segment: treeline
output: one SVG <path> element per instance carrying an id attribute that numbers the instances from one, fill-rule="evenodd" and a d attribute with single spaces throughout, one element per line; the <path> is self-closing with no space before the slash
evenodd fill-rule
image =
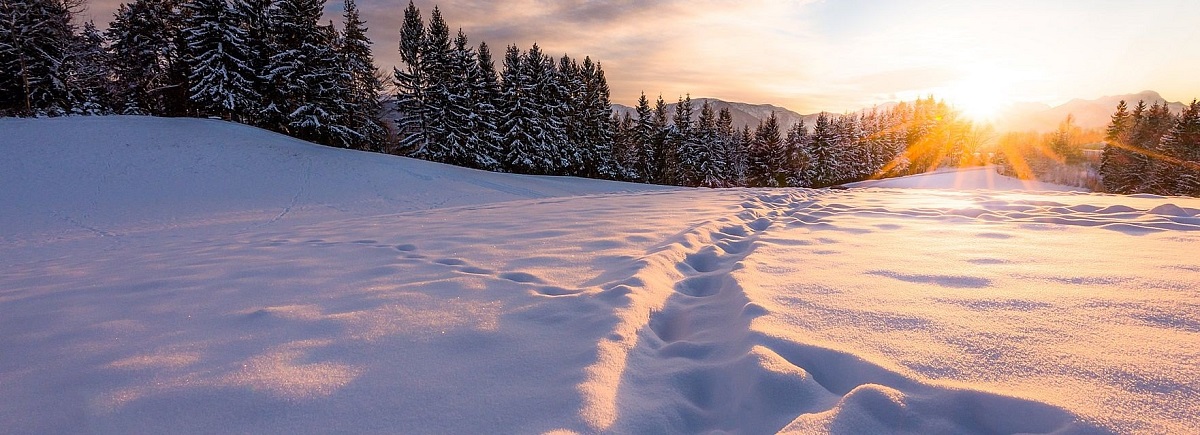
<path id="1" fill-rule="evenodd" d="M 427 22 L 410 0 L 400 32 L 399 54 L 404 65 L 394 70 L 395 124 L 382 120 L 386 78 L 375 69 L 366 29 L 353 0 L 345 0 L 341 30 L 320 22 L 324 0 L 139 0 L 121 5 L 104 33 L 88 22 L 80 30 L 71 23 L 79 0 L 7 0 L 0 3 L 0 116 L 57 116 L 77 114 L 139 114 L 161 116 L 220 117 L 328 145 L 392 153 L 487 170 L 529 174 L 564 175 L 686 186 L 827 186 L 869 178 L 920 173 L 939 166 L 977 163 L 978 131 L 946 104 L 930 97 L 884 109 L 843 115 L 820 114 L 813 125 L 780 126 L 773 115 L 756 126 L 735 126 L 727 109 L 716 113 L 707 103 L 696 109 L 687 96 L 670 112 L 660 95 L 653 108 L 644 93 L 634 113 L 618 115 L 612 109 L 604 69 L 591 59 L 551 58 L 535 44 L 527 50 L 508 45 L 499 70 L 487 44 L 471 45 L 461 29 L 454 38 L 436 6 Z"/>
<path id="2" fill-rule="evenodd" d="M 953 166 L 980 163 L 974 151 L 982 138 L 971 123 L 958 118 L 957 113 L 945 103 L 930 97 L 884 109 L 841 115 L 819 114 L 811 128 L 803 122 L 790 126 L 780 126 L 774 114 L 754 128 L 733 126 L 731 113 L 725 108 L 716 114 L 706 100 L 697 113 L 689 97 L 680 98 L 672 115 L 660 96 L 652 109 L 643 93 L 633 114 L 627 113 L 616 119 L 614 150 L 618 164 L 627 179 L 640 182 L 691 186 L 822 187 L 866 179 L 914 174 L 949 165 Z"/>
<path id="3" fill-rule="evenodd" d="M 1104 191 L 1099 172 L 1098 147 L 1103 146 L 1104 134 L 1101 129 L 1084 129 L 1078 126 L 1073 115 L 1068 115 L 1053 132 L 1039 133 L 1034 131 L 1005 133 L 997 139 L 995 163 L 1000 165 L 1002 174 L 1023 179 L 1030 179 L 1063 185 L 1081 187 L 1094 191 Z"/>
<path id="4" fill-rule="evenodd" d="M 320 22 L 324 0 L 138 0 L 121 5 L 103 35 L 90 21 L 78 30 L 71 22 L 82 3 L 77 0 L 6 0 L 0 3 L 0 116 L 58 116 L 76 114 L 135 114 L 161 116 L 215 117 L 250 124 L 319 143 L 349 148 L 374 149 L 388 140 L 388 130 L 380 118 L 381 80 L 374 66 L 364 26 L 353 0 L 345 0 L 342 31 Z"/>
<path id="5" fill-rule="evenodd" d="M 1114 193 L 1147 193 L 1161 195 L 1177 195 L 1200 196 L 1200 104 L 1195 100 L 1177 116 L 1171 113 L 1167 105 L 1155 103 L 1149 107 L 1141 100 L 1130 112 L 1125 101 L 1120 102 L 1106 131 L 1106 145 L 1102 154 L 1100 170 L 1105 190 Z"/>

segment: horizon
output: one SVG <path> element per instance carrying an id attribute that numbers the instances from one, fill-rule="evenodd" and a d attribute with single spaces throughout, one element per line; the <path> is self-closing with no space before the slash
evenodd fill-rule
<path id="1" fill-rule="evenodd" d="M 525 0 L 490 4 L 459 0 L 415 1 L 426 22 L 436 3 L 452 30 L 462 28 L 474 46 L 485 40 L 495 51 L 514 43 L 524 50 L 536 43 L 553 56 L 590 57 L 604 66 L 615 103 L 632 107 L 642 92 L 652 99 L 660 95 L 670 103 L 680 96 L 779 106 L 800 113 L 840 113 L 934 94 L 981 121 L 1014 104 L 1030 102 L 1056 106 L 1074 99 L 1092 99 L 1154 90 L 1168 101 L 1186 103 L 1200 94 L 1188 72 L 1200 70 L 1200 33 L 1189 25 L 1200 20 L 1200 9 L 1186 7 L 1186 0 L 1163 0 L 1139 3 L 1067 1 L 1049 5 L 1034 1 L 976 2 L 966 5 L 937 0 L 910 0 L 880 4 L 857 0 L 833 2 L 814 0 L 732 2 L 717 0 L 686 4 L 677 1 L 545 4 Z M 363 0 L 357 4 L 369 29 L 376 65 L 387 71 L 400 63 L 396 49 L 405 1 Z M 91 1 L 79 17 L 106 28 L 120 0 Z M 341 2 L 326 2 L 325 16 L 340 26 Z"/>

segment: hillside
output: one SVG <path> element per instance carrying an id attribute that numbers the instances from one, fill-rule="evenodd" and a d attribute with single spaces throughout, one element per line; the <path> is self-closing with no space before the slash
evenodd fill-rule
<path id="1" fill-rule="evenodd" d="M 1102 129 L 1107 127 L 1120 100 L 1125 100 L 1131 109 L 1139 101 L 1145 101 L 1148 106 L 1156 102 L 1168 104 L 1172 112 L 1177 114 L 1183 110 L 1185 104 L 1178 102 L 1168 102 L 1155 91 L 1145 91 L 1134 94 L 1107 96 L 1089 100 L 1081 99 L 1074 99 L 1066 103 L 1052 107 L 1043 104 L 1029 103 L 1016 105 L 998 117 L 994 124 L 999 131 L 1022 131 L 1033 130 L 1043 132 L 1053 131 L 1068 115 L 1072 115 L 1077 126 L 1087 129 Z"/>
<path id="2" fill-rule="evenodd" d="M 0 232 L 0 419 L 5 433 L 979 433 L 1200 433 L 1200 368 L 1194 363 L 1200 323 L 1200 267 L 1193 254 L 1200 241 L 1200 199 L 1018 190 L 1005 178 L 976 169 L 904 179 L 897 186 L 832 189 L 675 189 L 570 178 L 493 174 L 402 158 L 317 146 L 249 127 L 211 120 L 128 117 L 0 120 Z"/>

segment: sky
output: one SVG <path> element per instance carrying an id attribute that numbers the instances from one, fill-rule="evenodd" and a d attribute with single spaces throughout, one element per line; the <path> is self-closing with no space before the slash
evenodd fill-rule
<path id="1" fill-rule="evenodd" d="M 453 31 L 461 27 L 474 44 L 485 40 L 499 57 L 509 43 L 525 49 L 535 42 L 553 56 L 590 57 L 603 65 L 615 103 L 633 104 L 641 92 L 672 101 L 682 95 L 778 105 L 803 113 L 848 111 L 883 103 L 933 94 L 970 111 L 986 112 L 1013 102 L 1059 104 L 1073 98 L 1092 98 L 1154 90 L 1170 101 L 1190 101 L 1200 95 L 1200 8 L 1193 0 L 1114 1 L 1110 0 L 1002 1 L 894 0 L 690 0 L 545 1 L 416 0 L 426 20 L 436 4 Z M 396 49 L 406 0 L 358 0 L 375 48 L 376 63 L 387 70 L 400 63 Z M 94 0 L 87 13 L 103 28 L 118 1 Z M 343 4 L 334 0 L 325 7 L 330 19 L 338 20 Z"/>

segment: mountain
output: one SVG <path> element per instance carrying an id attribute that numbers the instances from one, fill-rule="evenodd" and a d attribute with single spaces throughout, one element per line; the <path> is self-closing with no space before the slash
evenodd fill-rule
<path id="1" fill-rule="evenodd" d="M 1011 107 L 993 122 L 998 131 L 1025 131 L 1032 130 L 1044 132 L 1054 130 L 1068 115 L 1072 115 L 1076 124 L 1083 128 L 1103 128 L 1107 126 L 1119 102 L 1123 100 L 1132 108 L 1139 101 L 1145 101 L 1148 106 L 1155 102 L 1166 103 L 1175 114 L 1183 110 L 1185 104 L 1178 102 L 1168 102 L 1157 92 L 1148 90 L 1133 94 L 1106 96 L 1091 100 L 1075 99 L 1058 106 L 1051 106 L 1039 103 L 1019 103 Z"/>

